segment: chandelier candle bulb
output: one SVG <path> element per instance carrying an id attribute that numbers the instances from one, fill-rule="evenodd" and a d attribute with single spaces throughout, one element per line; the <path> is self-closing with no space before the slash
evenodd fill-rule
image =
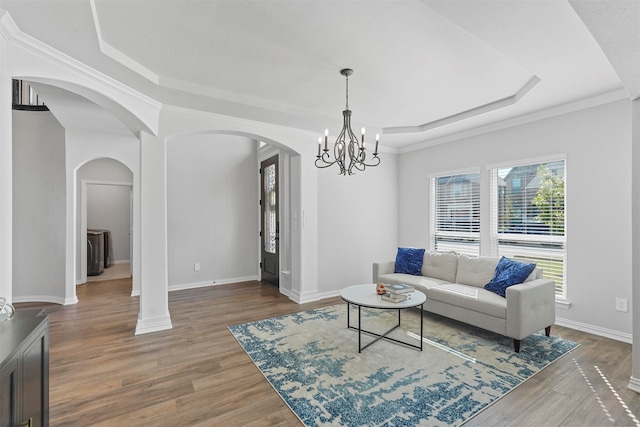
<path id="1" fill-rule="evenodd" d="M 317 157 L 319 158 L 321 155 L 321 147 L 322 141 L 321 137 L 318 137 L 318 152 Z"/>
<path id="2" fill-rule="evenodd" d="M 376 134 L 376 141 L 374 153 L 374 156 L 377 156 L 378 152 L 378 146 L 379 138 L 379 134 Z"/>
<path id="3" fill-rule="evenodd" d="M 328 129 L 325 129 L 324 136 L 325 136 L 325 140 L 324 140 L 325 142 L 324 151 L 328 151 L 327 145 L 328 133 Z"/>

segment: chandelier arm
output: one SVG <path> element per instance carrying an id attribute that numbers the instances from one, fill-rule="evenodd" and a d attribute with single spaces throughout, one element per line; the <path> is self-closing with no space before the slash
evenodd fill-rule
<path id="1" fill-rule="evenodd" d="M 355 167 L 357 163 L 352 156 L 350 159 L 349 167 L 348 169 L 349 175 L 352 175 L 353 173 L 352 171 L 354 167 Z M 356 168 L 357 170 L 357 167 Z"/>
<path id="2" fill-rule="evenodd" d="M 352 172 L 354 166 L 353 162 L 352 162 L 349 167 L 348 170 L 348 175 L 353 175 L 356 173 Z"/>
<path id="3" fill-rule="evenodd" d="M 318 163 L 322 160 L 320 159 L 316 159 L 315 164 L 316 167 L 319 168 L 326 168 L 330 167 L 337 162 L 334 162 L 336 161 L 329 163 Z"/>
<path id="4" fill-rule="evenodd" d="M 315 165 L 320 168 L 324 168 L 329 167 L 336 163 L 337 161 L 338 160 L 330 161 L 330 156 L 326 152 L 321 155 L 323 156 L 317 156 L 317 157 L 315 161 Z"/>
<path id="5" fill-rule="evenodd" d="M 344 142 L 342 141 L 337 141 L 335 145 L 334 146 L 334 154 L 335 162 L 336 162 L 341 165 L 344 165 L 345 157 L 345 149 Z"/>
<path id="6" fill-rule="evenodd" d="M 378 166 L 381 162 L 380 158 L 378 156 L 374 156 L 372 160 L 377 160 L 377 162 L 371 163 L 359 162 L 363 165 L 367 167 L 373 167 Z"/>

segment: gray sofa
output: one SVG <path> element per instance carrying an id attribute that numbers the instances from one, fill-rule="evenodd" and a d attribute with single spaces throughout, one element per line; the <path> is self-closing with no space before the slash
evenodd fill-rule
<path id="1" fill-rule="evenodd" d="M 420 276 L 408 274 L 394 273 L 396 261 L 378 262 L 373 264 L 373 283 L 403 283 L 412 285 L 428 297 L 424 305 L 424 310 L 431 312 L 513 338 L 515 352 L 520 352 L 520 341 L 530 335 L 543 329 L 548 337 L 555 320 L 555 281 L 542 278 L 542 270 L 537 267 L 523 283 L 511 286 L 506 289 L 506 298 L 483 288 L 493 277 L 499 258 L 481 257 L 472 257 L 451 252 L 445 253 L 425 252 Z"/>

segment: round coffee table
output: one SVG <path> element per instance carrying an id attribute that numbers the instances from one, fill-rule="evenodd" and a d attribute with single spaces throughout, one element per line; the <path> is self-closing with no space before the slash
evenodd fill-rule
<path id="1" fill-rule="evenodd" d="M 358 330 L 358 346 L 360 352 L 372 344 L 382 339 L 408 346 L 422 351 L 423 321 L 423 305 L 426 300 L 426 296 L 422 292 L 414 291 L 407 293 L 408 299 L 400 302 L 393 302 L 382 300 L 380 296 L 376 293 L 376 284 L 361 284 L 359 285 L 353 285 L 342 289 L 340 294 L 342 299 L 347 302 L 347 325 L 349 329 Z M 361 307 L 377 309 L 393 309 L 398 310 L 398 319 L 397 324 L 387 331 L 381 334 L 366 330 L 362 328 Z M 392 331 L 399 327 L 401 323 L 401 310 L 420 306 L 420 345 L 415 345 L 408 342 L 398 340 L 387 336 Z M 350 321 L 350 305 L 352 304 L 358 307 L 358 327 L 351 326 Z M 361 337 L 363 332 L 372 335 L 376 337 L 373 341 L 363 346 Z"/>

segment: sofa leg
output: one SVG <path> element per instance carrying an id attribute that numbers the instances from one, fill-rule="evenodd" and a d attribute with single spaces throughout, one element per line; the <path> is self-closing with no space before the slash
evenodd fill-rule
<path id="1" fill-rule="evenodd" d="M 549 326 L 545 328 L 545 333 L 548 338 L 550 336 L 551 326 Z"/>
<path id="2" fill-rule="evenodd" d="M 515 339 L 513 339 L 514 347 L 515 352 L 518 353 L 520 352 L 520 342 L 522 341 Z"/>

